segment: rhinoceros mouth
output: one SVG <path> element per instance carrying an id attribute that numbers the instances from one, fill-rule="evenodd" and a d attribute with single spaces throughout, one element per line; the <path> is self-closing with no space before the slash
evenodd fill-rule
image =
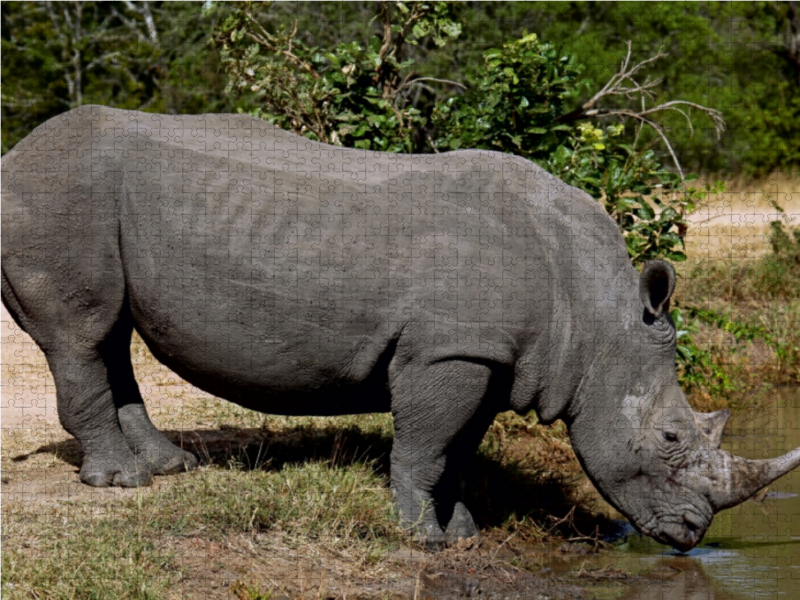
<path id="1" fill-rule="evenodd" d="M 662 525 L 655 531 L 651 535 L 659 542 L 673 547 L 681 552 L 687 552 L 693 548 L 703 539 L 707 526 L 699 523 L 697 519 L 691 516 L 684 516 L 682 522 L 672 522 Z"/>
<path id="2" fill-rule="evenodd" d="M 635 518 L 631 520 L 637 530 L 662 544 L 670 546 L 684 553 L 689 551 L 701 542 L 713 518 L 713 510 L 711 506 L 701 495 L 691 494 L 690 498 L 684 497 L 684 501 L 668 510 L 654 506 L 649 507 L 649 514 L 647 518 L 640 520 L 638 525 Z M 670 498 L 660 498 L 665 502 L 669 502 Z M 692 493 L 688 490 L 684 490 L 684 494 Z"/>

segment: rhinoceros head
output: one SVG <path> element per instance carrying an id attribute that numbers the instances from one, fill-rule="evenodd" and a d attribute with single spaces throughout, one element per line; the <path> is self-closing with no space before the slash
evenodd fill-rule
<path id="1" fill-rule="evenodd" d="M 670 297 L 674 288 L 675 274 L 668 264 L 656 260 L 647 265 L 640 278 L 638 309 L 623 319 L 625 332 L 616 337 L 610 332 L 583 381 L 570 414 L 570 433 L 574 447 L 588 475 L 602 495 L 643 533 L 683 551 L 689 550 L 701 541 L 715 513 L 743 502 L 758 491 L 800 464 L 800 448 L 771 460 L 748 460 L 719 449 L 722 435 L 730 410 L 699 414 L 691 408 L 678 384 L 675 368 L 676 332 L 668 311 Z"/>

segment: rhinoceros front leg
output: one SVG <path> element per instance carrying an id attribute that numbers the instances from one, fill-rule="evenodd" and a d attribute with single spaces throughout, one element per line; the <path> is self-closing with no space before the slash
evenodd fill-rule
<path id="1" fill-rule="evenodd" d="M 479 531 L 463 501 L 463 475 L 495 414 L 487 394 L 492 373 L 488 365 L 465 361 L 453 360 L 422 366 L 408 365 L 398 374 L 390 376 L 395 435 L 391 458 L 391 474 L 392 488 L 403 524 L 416 528 L 419 537 L 430 544 L 479 535 Z"/>

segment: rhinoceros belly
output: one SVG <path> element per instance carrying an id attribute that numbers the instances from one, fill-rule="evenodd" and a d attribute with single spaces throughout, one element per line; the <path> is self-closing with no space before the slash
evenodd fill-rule
<path id="1" fill-rule="evenodd" d="M 398 329 L 397 307 L 385 301 L 397 280 L 372 278 L 363 270 L 368 256 L 355 259 L 341 243 L 343 219 L 320 226 L 319 209 L 282 194 L 234 194 L 231 180 L 186 185 L 186 179 L 165 172 L 157 179 L 130 176 L 124 194 L 121 233 L 122 257 L 130 305 L 138 330 L 157 358 L 191 383 L 214 394 L 256 410 L 278 414 L 341 414 L 389 410 L 385 381 L 387 365 Z"/>

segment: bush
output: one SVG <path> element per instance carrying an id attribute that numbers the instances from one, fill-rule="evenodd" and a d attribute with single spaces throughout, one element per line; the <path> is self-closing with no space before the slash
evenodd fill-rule
<path id="1" fill-rule="evenodd" d="M 779 220 L 770 222 L 770 241 L 771 251 L 760 266 L 757 278 L 757 287 L 764 292 L 771 298 L 800 298 L 800 227 L 788 232 L 783 222 Z"/>

